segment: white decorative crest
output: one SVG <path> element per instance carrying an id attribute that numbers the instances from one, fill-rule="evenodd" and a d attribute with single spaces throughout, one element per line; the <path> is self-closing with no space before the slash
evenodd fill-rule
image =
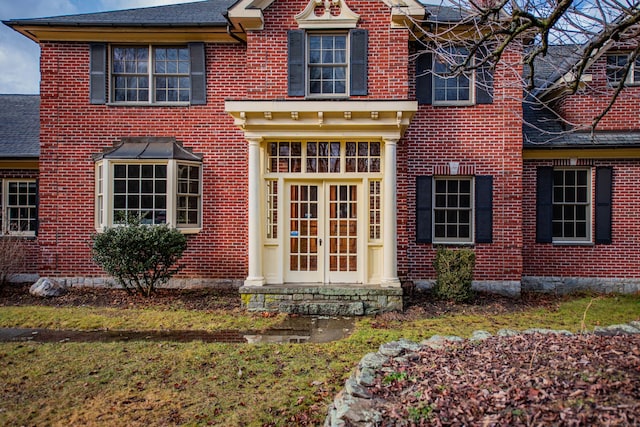
<path id="1" fill-rule="evenodd" d="M 349 9 L 345 0 L 311 0 L 302 12 L 295 16 L 296 21 L 301 29 L 308 29 L 355 28 L 360 16 Z"/>

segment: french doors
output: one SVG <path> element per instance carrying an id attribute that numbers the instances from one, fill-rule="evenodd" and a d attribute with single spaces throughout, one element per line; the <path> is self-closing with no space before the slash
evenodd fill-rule
<path id="1" fill-rule="evenodd" d="M 285 281 L 291 283 L 358 283 L 362 281 L 360 273 L 361 260 L 360 229 L 360 214 L 361 184 L 356 182 L 317 181 L 307 182 L 302 181 L 286 183 L 287 205 L 287 238 L 285 262 Z"/>

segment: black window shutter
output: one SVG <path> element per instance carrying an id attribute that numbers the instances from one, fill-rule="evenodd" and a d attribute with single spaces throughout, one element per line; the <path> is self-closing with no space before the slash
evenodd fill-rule
<path id="1" fill-rule="evenodd" d="M 493 176 L 477 176 L 475 179 L 475 223 L 476 221 L 475 240 L 476 243 L 492 243 L 492 228 L 493 188 Z"/>
<path id="2" fill-rule="evenodd" d="M 106 104 L 106 80 L 107 72 L 106 68 L 107 64 L 106 56 L 107 48 L 105 43 L 92 43 L 90 46 L 90 104 Z"/>
<path id="3" fill-rule="evenodd" d="M 188 43 L 191 64 L 190 67 L 191 92 L 190 97 L 190 103 L 193 105 L 205 105 L 207 101 L 206 96 L 206 85 L 205 46 L 203 42 Z"/>
<path id="4" fill-rule="evenodd" d="M 288 96 L 304 96 L 306 91 L 305 66 L 306 57 L 305 56 L 305 30 L 288 30 Z"/>
<path id="5" fill-rule="evenodd" d="M 368 61 L 368 31 L 363 29 L 352 29 L 350 32 L 350 47 L 351 51 L 350 66 L 350 95 L 367 95 Z"/>
<path id="6" fill-rule="evenodd" d="M 433 57 L 431 53 L 421 53 L 416 59 L 415 69 L 416 91 L 416 97 L 419 104 L 427 105 L 432 103 L 432 75 L 431 71 L 433 66 Z"/>
<path id="7" fill-rule="evenodd" d="M 611 167 L 596 167 L 595 213 L 595 244 L 612 244 L 612 195 L 613 171 Z"/>
<path id="8" fill-rule="evenodd" d="M 492 68 L 490 62 L 477 68 L 475 72 L 476 74 L 476 104 L 489 104 L 493 103 L 494 87 L 494 71 Z M 477 63 L 481 61 L 492 52 L 494 46 L 481 46 L 476 53 L 476 57 Z"/>
<path id="9" fill-rule="evenodd" d="M 537 172 L 536 197 L 536 243 L 551 243 L 553 239 L 552 224 L 553 226 L 553 200 L 552 196 L 553 190 L 553 167 L 538 167 Z"/>
<path id="10" fill-rule="evenodd" d="M 418 176 L 416 179 L 416 243 L 432 243 L 432 176 Z"/>

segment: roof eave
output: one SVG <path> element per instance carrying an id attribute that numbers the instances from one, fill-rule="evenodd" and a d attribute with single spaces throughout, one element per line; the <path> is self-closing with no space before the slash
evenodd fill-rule
<path id="1" fill-rule="evenodd" d="M 230 35 L 226 24 L 213 24 L 197 23 L 185 25 L 181 24 L 167 24 L 163 25 L 139 23 L 135 24 L 97 23 L 89 25 L 55 25 L 51 23 L 35 24 L 24 24 L 19 21 L 5 21 L 4 23 L 25 36 L 38 43 L 45 41 L 66 41 L 85 42 L 89 41 L 114 42 L 140 41 L 157 42 L 181 42 L 192 41 L 215 42 L 224 42 L 239 43 L 238 39 Z"/>

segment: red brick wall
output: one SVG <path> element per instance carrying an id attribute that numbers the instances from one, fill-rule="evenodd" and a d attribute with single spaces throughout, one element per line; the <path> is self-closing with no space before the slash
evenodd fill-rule
<path id="1" fill-rule="evenodd" d="M 390 9 L 383 2 L 361 1 L 348 1 L 348 7 L 361 16 L 357 26 L 368 30 L 368 96 L 349 97 L 352 99 L 407 99 L 409 82 L 407 75 L 408 51 L 408 31 L 403 29 L 390 29 Z M 265 27 L 264 31 L 251 31 L 248 35 L 247 62 L 247 91 L 247 99 L 287 99 L 287 29 L 297 29 L 298 25 L 294 18 L 299 13 L 307 6 L 309 0 L 289 0 L 275 2 L 264 11 Z"/>
<path id="2" fill-rule="evenodd" d="M 606 75 L 606 56 L 602 55 L 588 70 L 592 77 L 592 82 L 576 94 L 562 99 L 558 106 L 558 110 L 565 120 L 577 126 L 591 126 L 595 117 L 605 111 L 614 94 L 614 88 L 608 86 Z M 597 129 L 606 131 L 619 130 L 640 130 L 640 115 L 636 113 L 640 108 L 640 86 L 631 86 L 622 91 L 611 109 L 599 123 Z"/>
<path id="3" fill-rule="evenodd" d="M 304 9 L 308 0 L 277 1 L 265 11 L 265 30 L 249 32 L 248 45 L 208 44 L 206 57 L 208 102 L 205 106 L 175 107 L 127 107 L 89 104 L 89 46 L 85 43 L 43 43 L 41 58 L 41 200 L 39 241 L 41 246 L 40 274 L 49 276 L 86 277 L 103 275 L 91 260 L 90 239 L 94 231 L 94 163 L 91 156 L 126 136 L 173 136 L 197 153 L 203 153 L 203 227 L 200 233 L 188 236 L 188 249 L 183 259 L 186 267 L 180 275 L 185 277 L 228 278 L 243 279 L 247 274 L 247 143 L 224 109 L 224 99 L 281 99 L 287 97 L 287 28 L 298 28 L 293 16 Z M 361 26 L 369 30 L 369 98 L 407 98 L 408 31 L 390 29 L 390 11 L 382 2 L 352 1 L 348 5 L 361 16 Z"/>
<path id="4" fill-rule="evenodd" d="M 77 277 L 103 274 L 92 262 L 90 255 L 90 238 L 94 231 L 94 163 L 91 156 L 127 136 L 174 136 L 195 152 L 204 154 L 203 213 L 203 231 L 188 237 L 188 249 L 183 260 L 187 266 L 182 275 L 215 278 L 240 278 L 247 275 L 246 233 L 247 149 L 242 133 L 234 127 L 231 117 L 224 112 L 224 98 L 243 95 L 246 89 L 242 75 L 246 67 L 243 46 L 220 44 L 207 46 L 207 62 L 208 104 L 204 106 L 174 107 L 126 107 L 89 104 L 89 45 L 84 43 L 44 43 L 42 47 L 40 195 L 41 199 L 39 240 L 42 250 L 40 274 Z"/>
<path id="5" fill-rule="evenodd" d="M 398 184 L 399 234 L 399 272 L 413 280 L 434 279 L 435 275 L 432 265 L 435 253 L 434 244 L 415 244 L 415 187 L 416 177 L 422 175 L 432 175 L 434 167 L 447 165 L 450 160 L 460 162 L 460 166 L 475 166 L 475 175 L 493 175 L 493 244 L 475 244 L 476 262 L 474 280 L 500 280 L 519 281 L 522 273 L 522 240 L 521 221 L 522 167 L 521 94 L 511 66 L 501 66 L 496 70 L 494 104 L 465 107 L 435 107 L 427 105 L 421 106 L 399 147 L 399 180 Z M 518 54 L 511 52 L 504 57 L 507 64 L 517 63 Z"/>
<path id="6" fill-rule="evenodd" d="M 523 241 L 524 275 L 528 276 L 640 278 L 640 252 L 637 247 L 640 240 L 640 214 L 638 210 L 638 200 L 640 200 L 640 159 L 626 161 L 593 161 L 592 188 L 595 192 L 595 167 L 608 166 L 613 167 L 612 220 L 612 245 L 557 245 L 536 243 L 536 168 L 542 166 L 552 166 L 552 161 L 526 161 L 524 166 L 523 185 L 525 190 L 523 200 L 523 226 L 524 232 Z M 592 200 L 596 197 L 592 191 Z M 592 226 L 592 236 L 595 231 Z"/>

